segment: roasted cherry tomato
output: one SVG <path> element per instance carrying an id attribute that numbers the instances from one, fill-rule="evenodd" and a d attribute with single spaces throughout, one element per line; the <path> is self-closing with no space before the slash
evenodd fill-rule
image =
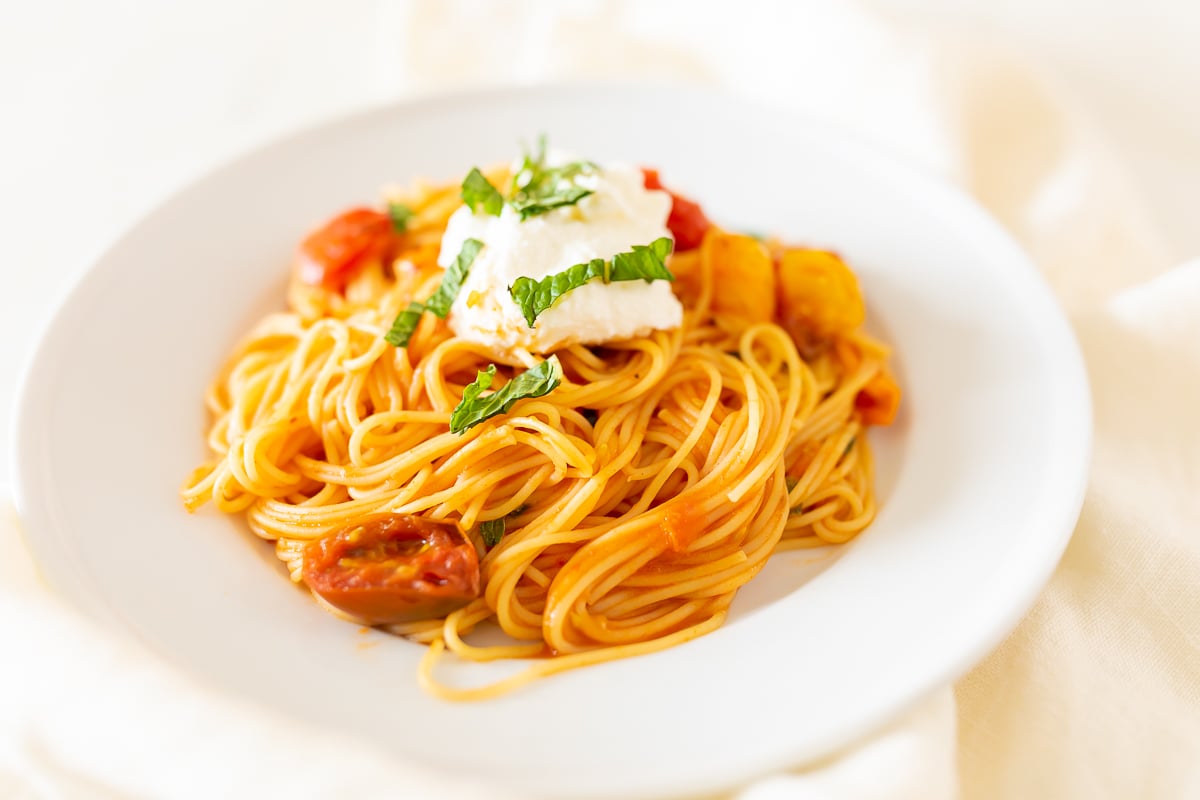
<path id="1" fill-rule="evenodd" d="M 706 232 L 713 226 L 698 204 L 667 189 L 660 182 L 657 170 L 642 168 L 645 189 L 666 191 L 672 197 L 672 208 L 666 224 L 674 237 L 676 251 L 690 250 L 700 245 Z"/>
<path id="2" fill-rule="evenodd" d="M 354 208 L 341 214 L 308 236 L 300 246 L 298 272 L 300 279 L 306 283 L 322 286 L 333 291 L 341 291 L 350 277 L 360 268 L 374 258 L 386 258 L 396 245 L 397 235 L 388 214 L 367 208 Z"/>
<path id="3" fill-rule="evenodd" d="M 302 577 L 306 585 L 326 603 L 369 626 L 439 618 L 475 599 L 480 594 L 481 578 L 477 552 L 471 542 L 454 525 L 409 515 L 380 514 L 369 516 L 308 544 L 304 552 Z"/>
<path id="4" fill-rule="evenodd" d="M 883 372 L 873 377 L 855 397 L 855 407 L 861 414 L 864 425 L 889 425 L 893 423 L 897 415 L 901 397 L 901 390 L 893 377 L 888 372 Z"/>

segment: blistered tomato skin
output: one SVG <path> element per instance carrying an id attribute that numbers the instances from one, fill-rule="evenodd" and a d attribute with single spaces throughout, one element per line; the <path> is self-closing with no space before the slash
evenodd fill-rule
<path id="1" fill-rule="evenodd" d="M 481 586 L 479 559 L 473 544 L 452 524 L 409 515 L 375 514 L 311 542 L 304 550 L 302 580 L 323 601 L 365 625 L 381 625 L 440 618 L 479 597 Z"/>
<path id="2" fill-rule="evenodd" d="M 643 168 L 644 184 L 646 189 L 666 191 L 672 197 L 672 208 L 666 224 L 674 239 L 676 252 L 689 250 L 699 247 L 709 229 L 713 227 L 713 223 L 707 218 L 699 204 L 673 192 L 663 186 L 655 169 Z"/>
<path id="3" fill-rule="evenodd" d="M 331 291 L 342 291 L 346 283 L 360 268 L 373 259 L 384 259 L 393 251 L 397 236 L 390 218 L 386 213 L 367 208 L 354 208 L 342 213 L 308 236 L 302 243 L 299 250 L 297 269 L 300 280 L 311 285 L 321 286 Z"/>

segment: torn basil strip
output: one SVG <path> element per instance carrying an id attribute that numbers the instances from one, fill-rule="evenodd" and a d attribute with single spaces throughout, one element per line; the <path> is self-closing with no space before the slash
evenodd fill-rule
<path id="1" fill-rule="evenodd" d="M 424 312 L 427 311 L 444 320 L 468 275 L 472 264 L 484 245 L 480 240 L 466 238 L 453 264 L 447 269 L 439 286 L 435 293 L 423 303 L 414 301 L 396 317 L 385 337 L 386 341 L 396 347 L 406 347 Z"/>
<path id="2" fill-rule="evenodd" d="M 507 413 L 518 400 L 544 396 L 559 386 L 562 379 L 562 367 L 557 357 L 553 355 L 534 367 L 515 376 L 500 389 L 487 395 L 481 394 L 492 386 L 497 367 L 493 363 L 485 370 L 478 371 L 476 379 L 465 388 L 463 397 L 450 416 L 450 432 L 460 433 L 492 417 Z"/>
<path id="3" fill-rule="evenodd" d="M 470 207 L 473 213 L 478 213 L 481 209 L 484 213 L 494 216 L 500 216 L 503 206 L 504 200 L 498 189 L 490 183 L 478 168 L 473 168 L 462 183 L 460 194 L 465 204 Z"/>
<path id="4" fill-rule="evenodd" d="M 406 347 L 420 320 L 425 308 L 423 304 L 414 301 L 409 304 L 407 308 L 396 317 L 384 338 L 390 344 L 396 347 Z"/>
<path id="5" fill-rule="evenodd" d="M 439 288 L 425 303 L 426 309 L 443 320 L 448 314 L 452 305 L 468 275 L 472 264 L 484 245 L 477 239 L 469 238 L 464 241 L 456 260 L 446 270 Z"/>
<path id="6" fill-rule="evenodd" d="M 665 261 L 672 251 L 673 243 L 669 237 L 662 237 L 646 245 L 634 245 L 630 252 L 617 254 L 611 261 L 596 259 L 573 266 L 539 280 L 521 276 L 510 287 L 510 294 L 521 309 L 526 321 L 531 328 L 539 315 L 551 307 L 564 295 L 596 279 L 608 283 L 619 281 L 644 280 L 648 282 L 655 280 L 673 281 L 674 277 L 666 266 Z"/>
<path id="7" fill-rule="evenodd" d="M 388 205 L 388 215 L 392 223 L 393 229 L 398 233 L 403 233 L 407 231 L 408 225 L 411 220 L 415 215 L 412 209 L 404 203 L 396 202 L 390 202 Z"/>
<path id="8" fill-rule="evenodd" d="M 502 517 L 497 519 L 481 522 L 478 527 L 479 534 L 486 547 L 491 548 L 495 546 L 499 543 L 505 532 L 506 522 L 505 518 Z"/>

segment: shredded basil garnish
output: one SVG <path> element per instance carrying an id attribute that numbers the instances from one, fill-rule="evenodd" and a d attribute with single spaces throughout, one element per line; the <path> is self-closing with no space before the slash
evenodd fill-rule
<path id="1" fill-rule="evenodd" d="M 425 307 L 422 303 L 414 301 L 410 303 L 406 309 L 398 314 L 384 338 L 390 344 L 396 347 L 406 347 L 420 320 L 421 315 L 425 312 Z"/>
<path id="2" fill-rule="evenodd" d="M 443 320 L 448 314 L 451 307 L 469 273 L 470 267 L 484 245 L 478 239 L 468 238 L 464 242 L 453 264 L 446 270 L 439 288 L 424 304 L 426 309 Z"/>
<path id="3" fill-rule="evenodd" d="M 616 254 L 609 263 L 602 259 L 596 259 L 570 267 L 563 271 L 538 280 L 526 277 L 518 277 L 509 290 L 514 300 L 521 309 L 528 324 L 531 328 L 538 316 L 569 292 L 599 278 L 605 283 L 620 281 L 644 280 L 648 282 L 655 280 L 673 281 L 674 277 L 664 264 L 674 244 L 669 237 L 662 237 L 646 245 L 634 245 L 632 252 Z"/>
<path id="4" fill-rule="evenodd" d="M 522 164 L 513 177 L 508 192 L 507 202 L 520 216 L 522 221 L 534 216 L 575 204 L 594 192 L 576 184 L 577 177 L 595 172 L 596 165 L 587 161 L 578 161 L 556 166 L 547 166 L 545 136 L 541 136 L 536 153 L 525 152 Z M 501 215 L 505 198 L 495 186 L 491 184 L 478 168 L 473 168 L 461 185 L 462 200 L 475 213 L 481 212 L 495 216 Z"/>
<path id="5" fill-rule="evenodd" d="M 516 402 L 522 399 L 541 397 L 554 390 L 562 381 L 562 368 L 557 356 L 553 355 L 534 367 L 517 375 L 499 390 L 485 396 L 480 395 L 492 385 L 497 368 L 493 363 L 486 370 L 478 371 L 476 379 L 465 388 L 463 398 L 451 414 L 450 425 L 451 432 L 460 433 L 492 417 L 508 412 Z"/>
<path id="6" fill-rule="evenodd" d="M 534 216 L 559 208 L 575 204 L 594 192 L 577 185 L 575 180 L 580 176 L 590 174 L 597 170 L 596 164 L 586 161 L 578 161 L 552 167 L 546 165 L 546 137 L 541 135 L 536 153 L 526 151 L 521 168 L 513 175 L 509 203 L 521 216 L 522 221 Z"/>
<path id="7" fill-rule="evenodd" d="M 857 436 L 853 436 L 849 441 L 843 451 L 841 458 L 845 459 L 844 458 L 850 454 L 855 445 L 857 440 Z"/>
<path id="8" fill-rule="evenodd" d="M 395 202 L 388 203 L 388 214 L 394 229 L 397 233 L 402 233 L 406 231 L 409 223 L 415 214 L 412 209 L 403 203 Z"/>
<path id="9" fill-rule="evenodd" d="M 499 216 L 502 210 L 504 200 L 499 191 L 487 179 L 478 168 L 473 168 L 464 180 L 461 186 L 461 196 L 465 204 L 475 213 L 482 209 L 487 214 L 494 216 Z"/>
<path id="10" fill-rule="evenodd" d="M 529 509 L 529 504 L 522 504 L 501 518 L 480 522 L 478 531 L 485 545 L 489 548 L 494 547 L 501 539 L 506 532 L 506 526 L 507 520 L 516 518 Z"/>
<path id="11" fill-rule="evenodd" d="M 479 523 L 478 531 L 485 545 L 489 548 L 496 546 L 499 543 L 505 532 L 506 522 L 504 517 L 486 521 Z"/>
<path id="12" fill-rule="evenodd" d="M 386 341 L 396 347 L 406 347 L 421 318 L 422 312 L 428 311 L 443 319 L 447 316 L 452 305 L 469 273 L 470 268 L 476 257 L 484 245 L 477 239 L 465 239 L 456 260 L 445 272 L 438 288 L 433 295 L 424 302 L 411 302 L 408 307 L 397 316 L 385 337 Z"/>

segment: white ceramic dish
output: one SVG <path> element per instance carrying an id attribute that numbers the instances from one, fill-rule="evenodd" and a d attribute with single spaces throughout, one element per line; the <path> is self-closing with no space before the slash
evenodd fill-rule
<path id="1" fill-rule="evenodd" d="M 373 741 L 403 757 L 526 792 L 560 797 L 677 794 L 728 787 L 757 774 L 830 753 L 967 670 L 1017 624 L 1065 547 L 1080 506 L 1091 440 L 1086 377 L 1070 330 L 1033 266 L 1003 232 L 962 194 L 810 123 L 731 98 L 692 90 L 608 86 L 545 88 L 459 95 L 385 108 L 308 130 L 245 156 L 175 195 L 120 240 L 87 274 L 50 325 L 26 376 L 16 420 L 18 501 L 32 548 L 47 579 L 86 613 L 128 634 L 210 684 L 295 717 Z M 597 160 L 620 159 L 658 166 L 669 183 L 699 200 L 716 220 L 840 250 L 862 278 L 873 327 L 894 343 L 905 393 L 902 419 L 895 428 L 871 433 L 880 461 L 881 515 L 865 535 L 836 553 L 781 555 L 739 595 L 730 620 L 720 631 L 670 651 L 557 676 L 497 701 L 455 706 L 425 696 L 414 681 L 419 646 L 381 634 L 370 649 L 356 627 L 333 619 L 287 582 L 272 554 L 235 519 L 183 512 L 176 489 L 204 453 L 202 392 L 233 344 L 262 312 L 279 306 L 292 248 L 312 225 L 349 204 L 374 201 L 381 185 L 421 176 L 452 180 L 471 166 L 504 159 L 542 130 L 563 146 Z M 275 692 L 281 663 L 293 685 L 338 687 L 336 691 Z"/>

